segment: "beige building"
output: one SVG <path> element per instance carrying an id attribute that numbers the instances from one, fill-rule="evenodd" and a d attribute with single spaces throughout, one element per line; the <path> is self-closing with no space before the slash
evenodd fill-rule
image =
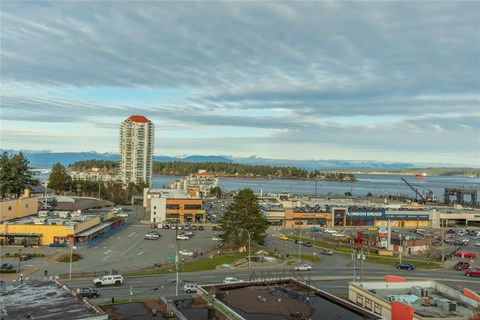
<path id="1" fill-rule="evenodd" d="M 386 276 L 385 281 L 349 282 L 349 301 L 388 319 L 397 320 L 395 319 L 407 320 L 411 319 L 418 320 L 426 319 L 433 320 L 458 320 L 462 319 L 467 320 L 480 306 L 480 296 L 471 290 L 464 287 L 461 292 L 439 283 L 431 280 L 409 281 L 402 277 L 390 276 Z"/>
<path id="2" fill-rule="evenodd" d="M 154 143 L 154 124 L 144 116 L 138 115 L 132 115 L 121 123 L 120 132 L 120 172 L 121 180 L 125 185 L 132 182 L 138 185 L 142 181 L 151 187 L 152 179 Z"/>
<path id="3" fill-rule="evenodd" d="M 203 205 L 203 201 L 201 198 L 189 195 L 186 191 L 182 190 L 166 189 L 144 189 L 144 205 L 147 211 L 150 211 L 150 221 L 152 225 L 161 225 L 164 223 L 202 223 L 206 222 L 206 211 Z"/>

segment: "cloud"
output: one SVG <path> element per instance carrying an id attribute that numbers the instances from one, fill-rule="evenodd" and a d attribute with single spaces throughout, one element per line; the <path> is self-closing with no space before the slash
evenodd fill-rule
<path id="1" fill-rule="evenodd" d="M 99 152 L 117 151 L 119 123 L 132 114 L 143 114 L 156 123 L 157 154 L 227 154 L 228 149 L 232 155 L 287 158 L 293 153 L 282 150 L 295 149 L 296 158 L 305 154 L 317 158 L 367 159 L 369 154 L 381 160 L 396 160 L 400 154 L 412 163 L 420 155 L 444 162 L 477 163 L 480 156 L 480 96 L 478 18 L 479 2 L 159 2 L 155 1 L 137 2 L 8 2 L 2 3 L 1 62 L 2 143 L 6 148 L 49 149 L 57 151 L 82 151 L 97 148 Z M 96 135 L 103 136 L 102 140 L 92 145 L 91 137 Z M 75 144 L 67 141 L 72 132 L 77 136 Z M 17 126 L 35 127 L 22 133 Z M 466 154 L 471 159 L 459 159 L 458 153 Z"/>

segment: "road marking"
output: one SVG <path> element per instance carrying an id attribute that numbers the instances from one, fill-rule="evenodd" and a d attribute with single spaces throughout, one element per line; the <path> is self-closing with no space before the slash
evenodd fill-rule
<path id="1" fill-rule="evenodd" d="M 123 252 L 120 256 L 122 257 L 129 251 L 138 246 L 139 243 L 143 241 L 143 238 L 140 238 L 140 239 L 136 241 L 133 245 Z"/>

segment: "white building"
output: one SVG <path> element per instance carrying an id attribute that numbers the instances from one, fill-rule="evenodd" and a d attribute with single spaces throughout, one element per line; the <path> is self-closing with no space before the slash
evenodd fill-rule
<path id="1" fill-rule="evenodd" d="M 172 183 L 170 187 L 174 189 L 187 191 L 190 195 L 199 197 L 204 198 L 209 194 L 211 189 L 218 186 L 218 179 L 215 175 L 204 170 L 199 170 L 199 172 L 180 179 Z"/>
<path id="2" fill-rule="evenodd" d="M 120 132 L 120 174 L 122 182 L 125 184 L 132 182 L 138 185 L 142 181 L 151 187 L 152 177 L 153 158 L 154 146 L 154 124 L 144 116 L 138 115 L 133 115 L 121 123 Z"/>

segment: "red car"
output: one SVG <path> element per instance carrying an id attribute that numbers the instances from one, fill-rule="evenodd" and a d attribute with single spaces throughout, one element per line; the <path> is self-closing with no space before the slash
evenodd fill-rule
<path id="1" fill-rule="evenodd" d="M 474 268 L 476 269 L 471 269 L 465 270 L 465 275 L 468 276 L 476 277 L 480 277 L 480 268 Z"/>
<path id="2" fill-rule="evenodd" d="M 470 264 L 467 262 L 458 262 L 454 267 L 455 270 L 465 270 L 470 268 Z"/>
<path id="3" fill-rule="evenodd" d="M 476 254 L 464 251 L 459 251 L 455 254 L 457 258 L 458 257 L 471 259 L 475 259 L 476 258 Z"/>

